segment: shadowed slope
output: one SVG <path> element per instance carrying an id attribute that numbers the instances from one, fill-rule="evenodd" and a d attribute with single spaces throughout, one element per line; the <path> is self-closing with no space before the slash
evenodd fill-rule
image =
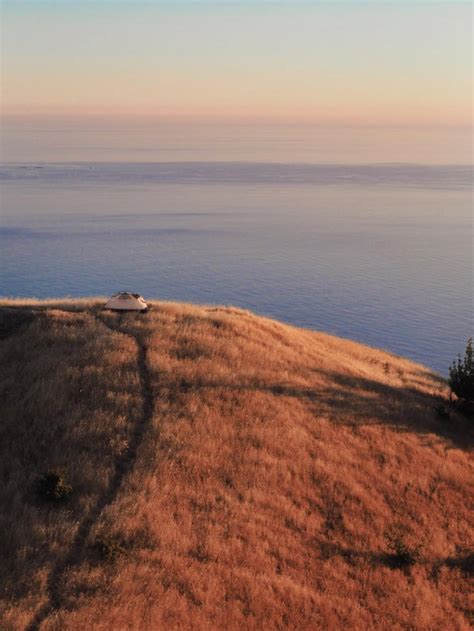
<path id="1" fill-rule="evenodd" d="M 236 628 L 468 629 L 469 610 L 467 576 L 472 569 L 472 515 L 468 509 L 473 467 L 467 449 L 473 438 L 466 420 L 453 414 L 449 421 L 438 418 L 434 409 L 447 396 L 444 382 L 422 366 L 352 342 L 289 327 L 239 310 L 158 304 L 147 315 L 99 313 L 93 303 L 59 305 L 0 343 L 4 360 L 17 366 L 14 381 L 5 373 L 0 383 L 7 392 L 11 457 L 4 469 L 11 481 L 2 502 L 13 507 L 2 515 L 17 552 L 4 570 L 8 588 L 5 599 L 6 628 L 24 628 L 48 601 L 48 577 L 61 567 L 61 598 L 43 614 L 41 629 L 111 629 Z M 47 464 L 58 464 L 65 464 L 76 492 L 67 509 L 39 505 L 29 498 L 30 479 Z M 410 568 L 397 569 L 391 561 L 386 532 L 395 526 L 402 529 L 408 546 L 423 542 L 420 561 Z M 124 553 L 112 563 L 100 560 L 94 550 L 94 542 L 105 536 L 120 542 Z M 55 440 L 42 447 L 30 442 L 26 459 L 20 453 L 31 434 L 50 433 L 52 423 Z M 134 440 L 133 457 L 114 487 L 114 467 Z M 60 397 L 46 418 L 42 411 L 49 400 L 41 384 L 53 384 Z M 80 397 L 83 377 L 94 373 L 94 396 Z M 121 450 L 108 445 L 122 431 Z M 87 533 L 78 540 L 79 523 L 88 523 Z M 107 416 L 96 422 L 107 400 Z M 90 466 L 100 483 L 86 476 Z M 35 578 L 27 585 L 29 564 Z M 78 336 L 75 353 L 70 336 Z M 137 353 L 136 340 L 147 356 Z M 71 432 L 83 442 L 71 441 Z M 67 561 L 74 549 L 74 564 Z"/>

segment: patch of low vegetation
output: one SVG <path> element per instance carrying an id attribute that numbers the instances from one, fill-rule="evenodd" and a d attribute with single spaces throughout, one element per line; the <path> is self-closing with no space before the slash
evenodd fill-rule
<path id="1" fill-rule="evenodd" d="M 67 500 L 73 492 L 73 488 L 68 482 L 64 470 L 60 469 L 55 469 L 53 470 L 49 470 L 40 476 L 37 480 L 35 486 L 35 490 L 38 497 L 49 502 L 61 503 Z"/>

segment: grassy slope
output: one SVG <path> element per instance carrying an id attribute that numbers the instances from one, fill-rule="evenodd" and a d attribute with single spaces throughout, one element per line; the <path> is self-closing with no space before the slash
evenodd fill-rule
<path id="1" fill-rule="evenodd" d="M 466 629 L 474 607 L 468 600 L 469 549 L 473 539 L 473 519 L 468 507 L 473 478 L 468 446 L 472 437 L 466 420 L 453 415 L 447 422 L 433 411 L 447 391 L 441 379 L 423 367 L 375 349 L 319 333 L 300 330 L 240 310 L 159 303 L 147 315 L 102 313 L 95 301 L 45 303 L 4 301 L 0 306 L 33 308 L 30 319 L 15 331 L 8 322 L 0 345 L 1 455 L 1 541 L 3 598 L 2 629 L 25 629 L 35 618 L 40 629 L 348 629 Z M 64 468 L 76 492 L 63 508 L 40 503 L 31 491 L 37 474 L 56 466 Z M 387 530 L 401 526 L 407 545 L 422 544 L 421 560 L 408 570 L 393 569 L 387 556 Z M 100 561 L 93 542 L 108 536 L 121 542 L 126 552 L 113 562 Z"/>

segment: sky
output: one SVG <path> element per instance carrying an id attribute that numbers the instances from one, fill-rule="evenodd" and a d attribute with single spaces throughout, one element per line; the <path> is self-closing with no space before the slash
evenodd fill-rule
<path id="1" fill-rule="evenodd" d="M 3 152 L 5 159 L 16 159 L 28 153 L 28 130 L 56 133 L 66 125 L 71 135 L 96 129 L 123 129 L 125 144 L 140 142 L 136 129 L 189 129 L 191 136 L 199 138 L 203 130 L 221 129 L 254 128 L 249 138 L 268 134 L 268 126 L 302 128 L 335 129 L 342 139 L 344 129 L 369 130 L 374 139 L 381 128 L 379 149 L 389 129 L 414 130 L 414 155 L 427 161 L 444 146 L 447 153 L 434 161 L 469 161 L 472 96 L 472 4 L 464 2 L 407 2 L 395 1 L 269 2 L 261 1 L 214 2 L 97 0 L 90 2 L 71 0 L 4 0 L 2 22 L 2 115 L 4 123 Z M 393 141 L 386 140 L 379 159 L 403 157 L 403 151 L 393 151 Z M 31 146 L 31 156 L 40 155 L 45 134 Z M 333 155 L 344 158 L 344 147 Z M 51 147 L 43 153 L 51 158 Z"/>

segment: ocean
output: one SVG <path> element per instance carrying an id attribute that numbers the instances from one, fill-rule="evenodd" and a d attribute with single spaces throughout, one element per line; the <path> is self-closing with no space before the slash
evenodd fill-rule
<path id="1" fill-rule="evenodd" d="M 138 292 L 151 299 L 234 305 L 299 326 L 330 332 L 406 356 L 445 374 L 452 359 L 462 352 L 473 327 L 472 168 L 464 166 L 380 165 L 326 165 L 232 162 L 96 163 L 5 164 L 1 167 L 0 286 L 1 296 L 36 297 L 107 295 L 119 290 Z"/>

